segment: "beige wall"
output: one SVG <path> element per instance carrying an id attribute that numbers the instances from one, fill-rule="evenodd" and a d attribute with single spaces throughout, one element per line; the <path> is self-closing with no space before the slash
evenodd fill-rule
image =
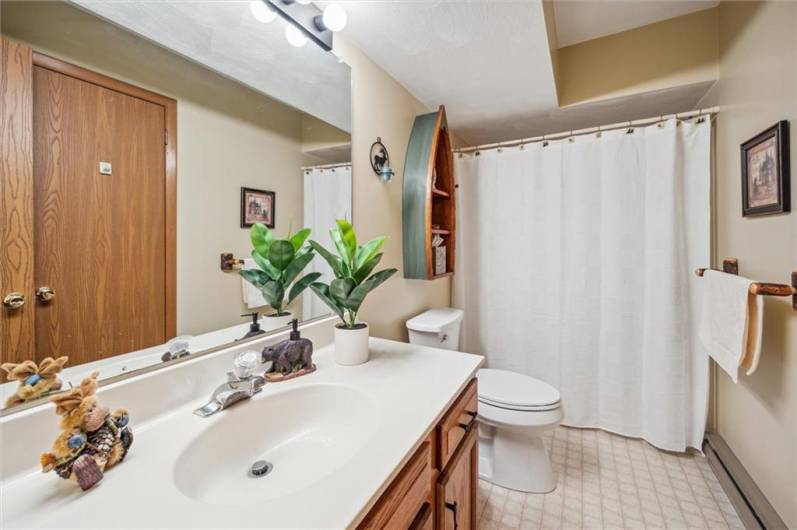
<path id="1" fill-rule="evenodd" d="M 449 306 L 450 300 L 450 278 L 431 281 L 407 280 L 402 277 L 402 192 L 404 157 L 415 116 L 429 111 L 400 85 L 354 46 L 336 36 L 335 50 L 352 68 L 353 108 L 353 207 L 354 223 L 359 239 L 363 241 L 379 235 L 385 235 L 389 237 L 380 267 L 396 267 L 400 272 L 371 294 L 365 302 L 360 316 L 372 326 L 372 335 L 406 341 L 407 334 L 403 323 L 409 318 L 431 307 Z M 396 175 L 390 184 L 382 184 L 370 168 L 369 151 L 377 136 L 381 137 L 389 152 Z"/>
<path id="2" fill-rule="evenodd" d="M 718 55 L 717 12 L 716 8 L 690 14 L 562 48 L 554 55 L 557 77 L 557 89 L 560 106 L 612 98 L 716 80 L 718 75 L 717 60 Z"/>
<path id="3" fill-rule="evenodd" d="M 227 251 L 246 257 L 251 249 L 247 231 L 239 226 L 240 186 L 276 191 L 276 230 L 281 236 L 291 225 L 295 231 L 302 223 L 303 207 L 301 166 L 302 113 L 206 69 L 68 5 L 38 2 L 2 2 L 2 30 L 12 38 L 26 42 L 35 49 L 64 60 L 176 99 L 178 103 L 178 160 L 177 317 L 178 333 L 195 333 L 217 329 L 245 321 L 239 315 L 244 312 L 239 276 L 219 271 L 219 253 Z M 300 299 L 292 310 L 300 315 Z"/>
<path id="4" fill-rule="evenodd" d="M 797 125 L 797 2 L 754 3 L 740 2 L 723 2 L 719 9 L 720 61 L 720 80 L 700 106 L 719 104 L 721 108 L 716 124 L 716 253 L 719 260 L 728 257 L 738 257 L 741 274 L 764 281 L 788 283 L 790 270 L 797 268 L 797 213 L 755 218 L 742 218 L 739 145 L 780 120 L 791 122 L 792 204 L 797 206 L 797 181 L 795 177 Z M 789 527 L 797 529 L 797 314 L 790 306 L 790 299 L 769 297 L 766 301 L 762 358 L 757 372 L 749 377 L 742 375 L 736 385 L 722 372 L 716 375 L 714 388 L 715 426 Z"/>

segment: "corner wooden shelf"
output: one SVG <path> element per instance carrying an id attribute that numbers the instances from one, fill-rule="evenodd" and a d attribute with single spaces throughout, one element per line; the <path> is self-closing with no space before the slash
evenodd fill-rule
<path id="1" fill-rule="evenodd" d="M 405 161 L 403 192 L 403 228 L 404 278 L 429 280 L 450 276 L 455 271 L 455 248 L 456 238 L 455 215 L 455 182 L 451 144 L 444 107 L 440 106 L 437 112 L 417 116 L 409 140 Z M 433 236 L 442 236 L 444 241 L 442 245 L 445 249 L 445 273 L 435 274 L 435 249 L 432 245 Z"/>

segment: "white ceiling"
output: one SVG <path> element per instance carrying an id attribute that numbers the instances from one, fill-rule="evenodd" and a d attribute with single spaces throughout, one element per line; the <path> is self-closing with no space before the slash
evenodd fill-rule
<path id="1" fill-rule="evenodd" d="M 684 111 L 694 107 L 711 84 L 702 83 L 676 89 L 624 97 L 599 103 L 559 108 L 541 0 L 342 0 L 350 17 L 344 34 L 431 110 L 444 103 L 452 130 L 469 145 L 502 141 Z M 647 24 L 716 5 L 716 1 L 667 1 L 653 0 L 617 1 L 579 1 L 557 0 L 554 6 L 557 22 L 561 21 L 564 33 L 557 40 L 569 43 Z"/>
<path id="2" fill-rule="evenodd" d="M 445 103 L 451 127 L 469 141 L 477 141 L 503 133 L 508 117 L 519 123 L 556 107 L 557 101 L 541 1 L 508 2 L 350 0 L 344 4 L 350 19 L 344 33 L 373 60 L 431 109 Z"/>
<path id="3" fill-rule="evenodd" d="M 300 48 L 291 47 L 283 35 L 285 21 L 278 19 L 268 24 L 260 23 L 251 16 L 248 1 L 238 0 L 215 1 L 201 0 L 140 0 L 136 1 L 70 0 L 78 6 L 267 95 L 323 120 L 347 132 L 351 129 L 350 68 L 333 55 L 310 43 Z"/>
<path id="4" fill-rule="evenodd" d="M 719 4 L 719 0 L 554 0 L 554 7 L 557 41 L 559 47 L 563 47 L 657 22 L 713 7 Z"/>

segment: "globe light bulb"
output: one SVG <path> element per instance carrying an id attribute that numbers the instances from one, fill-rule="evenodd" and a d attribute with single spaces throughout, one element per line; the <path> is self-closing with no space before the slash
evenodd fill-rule
<path id="1" fill-rule="evenodd" d="M 305 45 L 307 41 L 306 36 L 296 27 L 292 23 L 287 23 L 285 29 L 285 36 L 287 40 L 292 46 L 297 47 L 301 47 Z"/>
<path id="2" fill-rule="evenodd" d="M 270 23 L 276 18 L 277 14 L 271 7 L 261 0 L 252 0 L 249 4 L 250 10 L 253 17 L 260 22 L 265 23 Z"/>
<path id="3" fill-rule="evenodd" d="M 346 26 L 347 20 L 347 14 L 344 8 L 339 3 L 330 3 L 324 10 L 322 18 L 323 24 L 326 28 L 334 32 L 341 31 Z"/>
<path id="4" fill-rule="evenodd" d="M 296 0 L 297 3 L 305 5 L 309 4 L 314 0 Z"/>

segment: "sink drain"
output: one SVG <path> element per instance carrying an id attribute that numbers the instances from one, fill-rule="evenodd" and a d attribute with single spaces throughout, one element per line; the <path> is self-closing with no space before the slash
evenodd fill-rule
<path id="1" fill-rule="evenodd" d="M 273 464 L 267 461 L 263 460 L 259 460 L 252 464 L 249 470 L 248 475 L 253 478 L 260 478 L 267 475 L 271 472 L 273 468 Z"/>

